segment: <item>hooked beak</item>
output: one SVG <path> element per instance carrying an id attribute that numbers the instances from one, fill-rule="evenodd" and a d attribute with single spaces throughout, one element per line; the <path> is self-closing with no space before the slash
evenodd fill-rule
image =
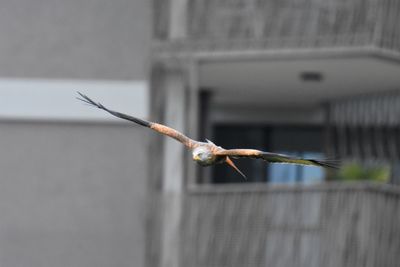
<path id="1" fill-rule="evenodd" d="M 193 158 L 195 161 L 199 161 L 200 160 L 199 155 L 194 155 Z"/>

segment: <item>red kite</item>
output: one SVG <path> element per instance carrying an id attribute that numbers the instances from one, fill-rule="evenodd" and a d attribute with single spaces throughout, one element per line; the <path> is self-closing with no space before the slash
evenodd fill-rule
<path id="1" fill-rule="evenodd" d="M 170 137 L 181 143 L 191 150 L 193 160 L 202 166 L 208 166 L 222 163 L 226 163 L 232 167 L 245 178 L 246 177 L 236 166 L 232 161 L 231 158 L 246 158 L 261 159 L 270 163 L 282 163 L 317 166 L 322 167 L 337 168 L 336 161 L 326 160 L 304 159 L 281 154 L 274 153 L 251 149 L 225 149 L 216 145 L 212 141 L 202 142 L 193 140 L 176 130 L 164 125 L 148 121 L 115 111 L 108 109 L 100 103 L 95 102 L 87 96 L 79 92 L 80 97 L 78 99 L 94 107 L 96 107 L 105 111 L 116 117 L 130 121 L 154 130 L 157 132 Z"/>

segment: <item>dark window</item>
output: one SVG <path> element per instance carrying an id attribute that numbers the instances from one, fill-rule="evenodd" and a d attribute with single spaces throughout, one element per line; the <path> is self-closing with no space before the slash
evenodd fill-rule
<path id="1" fill-rule="evenodd" d="M 216 125 L 214 128 L 214 139 L 215 143 L 227 149 L 232 148 L 252 148 L 267 151 L 287 154 L 300 157 L 311 158 L 323 158 L 323 134 L 322 127 L 316 126 L 292 126 L 270 125 L 265 126 L 255 125 Z M 278 183 L 299 182 L 311 182 L 323 180 L 324 174 L 324 170 L 317 167 L 306 167 L 297 165 L 285 164 L 269 164 L 261 160 L 247 159 L 236 159 L 235 163 L 241 171 L 245 173 L 248 178 L 246 181 L 230 167 L 224 164 L 213 167 L 211 182 L 216 183 L 264 182 Z"/>

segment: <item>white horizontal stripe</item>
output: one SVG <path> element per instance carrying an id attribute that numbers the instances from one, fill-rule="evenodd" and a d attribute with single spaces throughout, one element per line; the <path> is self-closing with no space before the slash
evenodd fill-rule
<path id="1" fill-rule="evenodd" d="M 84 121 L 115 121 L 115 118 L 103 111 L 88 106 L 76 99 L 78 90 L 94 99 L 96 102 L 100 102 L 111 109 L 130 114 L 140 118 L 147 118 L 149 114 L 148 107 L 149 96 L 148 83 L 145 81 L 95 81 L 73 80 L 40 80 L 18 79 L 0 79 L 0 119 L 25 120 L 61 120 Z"/>

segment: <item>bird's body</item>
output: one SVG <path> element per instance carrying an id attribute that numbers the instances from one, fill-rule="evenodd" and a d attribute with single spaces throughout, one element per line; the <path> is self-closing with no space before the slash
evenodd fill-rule
<path id="1" fill-rule="evenodd" d="M 207 143 L 203 142 L 199 142 L 197 147 L 192 150 L 192 157 L 195 162 L 202 166 L 209 166 L 222 163 L 225 161 L 223 156 L 217 156 L 217 152 L 221 151 L 224 149 L 208 141 Z"/>
<path id="2" fill-rule="evenodd" d="M 202 166 L 210 166 L 215 164 L 219 161 L 221 161 L 219 157 L 218 157 L 210 151 L 210 148 L 206 146 L 199 146 L 199 147 L 193 150 L 192 153 L 192 157 L 195 162 Z"/>
<path id="3" fill-rule="evenodd" d="M 249 158 L 260 159 L 272 163 L 284 163 L 316 166 L 336 168 L 336 161 L 319 160 L 298 158 L 280 154 L 261 151 L 253 149 L 225 149 L 208 140 L 205 142 L 196 141 L 189 138 L 176 130 L 161 124 L 144 120 L 125 114 L 111 110 L 110 110 L 101 104 L 95 102 L 85 95 L 78 93 L 82 97 L 78 99 L 90 105 L 106 111 L 107 112 L 117 117 L 134 122 L 142 126 L 149 128 L 174 139 L 181 143 L 191 150 L 193 160 L 202 166 L 209 166 L 224 163 L 228 164 L 244 177 L 246 177 L 235 165 L 231 159 L 232 158 Z"/>

